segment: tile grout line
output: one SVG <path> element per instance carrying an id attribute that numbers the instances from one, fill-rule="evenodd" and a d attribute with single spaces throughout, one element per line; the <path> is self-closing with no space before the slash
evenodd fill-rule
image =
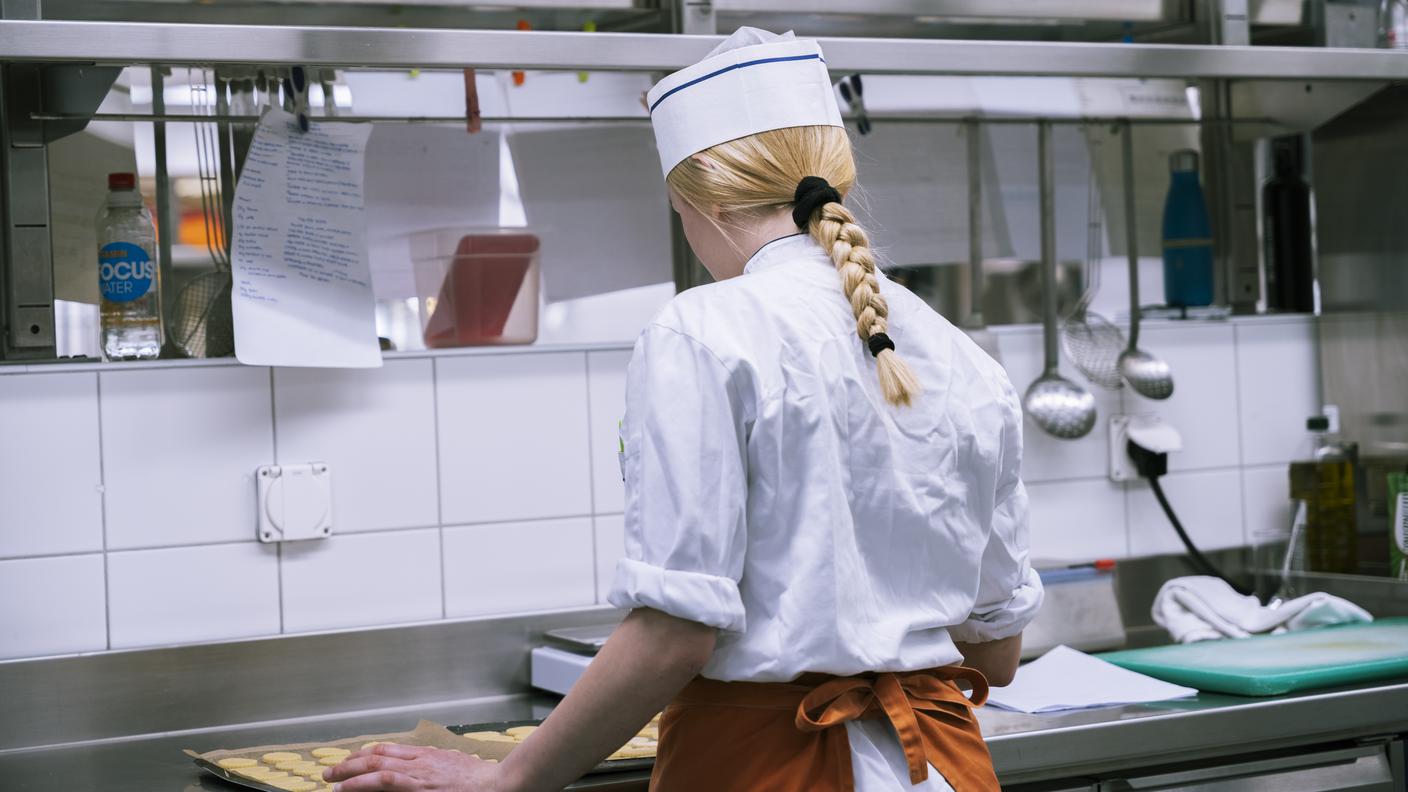
<path id="1" fill-rule="evenodd" d="M 268 368 L 269 376 L 270 414 L 271 440 L 274 464 L 279 464 L 278 425 L 275 373 L 274 366 Z M 284 600 L 282 542 L 275 543 L 276 557 L 276 574 L 278 597 L 279 623 L 278 634 L 285 634 L 285 605 Z M 259 508 L 258 500 L 256 494 L 256 516 Z"/>
<path id="2" fill-rule="evenodd" d="M 112 650 L 111 605 L 111 587 L 109 569 L 106 484 L 106 476 L 104 452 L 102 405 L 102 374 L 96 371 L 94 377 L 97 413 L 99 474 L 100 478 L 100 521 L 102 529 L 103 584 L 104 592 L 105 630 L 106 650 Z"/>
<path id="3" fill-rule="evenodd" d="M 1248 469 L 1271 468 L 1286 464 L 1274 462 L 1247 466 L 1243 466 L 1235 464 L 1183 469 L 1171 469 L 1165 476 L 1177 476 L 1199 474 L 1223 473 Z M 1103 482 L 1114 483 L 1107 475 L 1082 476 L 1066 478 L 1044 479 L 1030 480 L 1023 477 L 1023 483 L 1029 488 L 1063 484 Z"/>
<path id="4" fill-rule="evenodd" d="M 445 545 L 445 530 L 443 514 L 441 456 L 439 401 L 438 374 L 438 359 L 430 358 L 432 381 L 432 411 L 435 457 L 435 499 L 437 512 L 436 525 L 439 539 L 440 559 L 441 619 L 448 618 Z"/>
<path id="5" fill-rule="evenodd" d="M 1121 502 L 1124 526 L 1124 554 L 1126 558 L 1133 557 L 1133 547 L 1132 524 L 1130 510 L 1130 487 L 1128 482 L 1120 483 L 1121 493 Z M 1127 393 L 1123 387 L 1117 393 L 1117 402 L 1120 415 L 1128 415 L 1126 401 Z"/>
<path id="6" fill-rule="evenodd" d="M 110 549 L 111 554 L 145 553 L 211 547 L 227 547 L 262 544 L 255 539 L 196 542 L 176 545 L 149 545 Z M 595 516 L 608 517 L 624 515 L 622 511 L 610 511 L 597 515 L 583 513 L 460 523 L 451 527 L 466 527 L 505 526 L 566 520 L 577 520 L 590 519 Z M 34 560 L 104 554 L 101 550 L 0 556 L 0 562 Z M 409 532 L 435 530 L 438 525 L 418 525 L 405 527 L 349 532 L 341 535 L 347 537 L 391 535 Z M 1275 467 L 1273 464 L 1262 467 Z"/>
<path id="7" fill-rule="evenodd" d="M 1249 544 L 1249 537 L 1245 511 L 1246 499 L 1244 490 L 1245 486 L 1245 479 L 1242 472 L 1245 468 L 1245 425 L 1243 408 L 1241 355 L 1240 357 L 1241 334 L 1235 324 L 1232 328 L 1233 343 L 1232 348 L 1234 363 L 1234 401 L 1237 419 L 1237 431 L 1236 435 L 1238 455 L 1238 520 L 1241 527 L 1241 539 L 1243 545 Z"/>
<path id="8" fill-rule="evenodd" d="M 600 582 L 600 557 L 598 531 L 595 474 L 595 454 L 593 424 L 593 408 L 591 394 L 591 352 L 583 352 L 586 390 L 587 435 L 587 466 L 589 486 L 589 499 L 591 516 L 593 596 L 593 602 L 599 604 Z"/>

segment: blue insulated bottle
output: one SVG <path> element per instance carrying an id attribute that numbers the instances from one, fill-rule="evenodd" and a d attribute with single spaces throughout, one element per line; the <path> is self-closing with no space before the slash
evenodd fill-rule
<path id="1" fill-rule="evenodd" d="M 1164 209 L 1163 237 L 1165 302 L 1171 306 L 1183 307 L 1206 306 L 1212 304 L 1214 271 L 1212 236 L 1204 194 L 1200 185 L 1198 153 L 1192 150 L 1179 150 L 1170 156 L 1171 178 Z"/>

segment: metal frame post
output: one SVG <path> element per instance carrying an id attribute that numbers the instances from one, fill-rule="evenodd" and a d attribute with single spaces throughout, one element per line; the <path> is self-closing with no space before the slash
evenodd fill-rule
<path id="1" fill-rule="evenodd" d="M 154 144 L 156 220 L 158 239 L 158 260 L 159 282 L 163 289 L 169 289 L 172 282 L 172 255 L 173 239 L 178 232 L 177 223 L 172 214 L 170 196 L 171 192 L 167 158 L 167 126 L 165 121 L 153 121 L 153 138 Z M 166 114 L 164 95 L 164 66 L 154 65 L 150 67 L 153 115 L 160 117 Z M 174 300 L 167 299 L 161 301 L 164 324 Z M 167 343 L 170 344 L 170 334 L 166 333 Z"/>
<path id="2" fill-rule="evenodd" d="M 1235 314 L 1254 313 L 1261 294 L 1260 251 L 1257 234 L 1257 187 L 1254 142 L 1239 143 L 1233 139 L 1231 126 L 1226 124 L 1205 124 L 1200 134 L 1203 157 L 1202 173 L 1213 233 L 1216 276 L 1213 302 L 1229 305 Z M 1245 46 L 1250 45 L 1249 0 L 1206 0 L 1203 5 L 1211 43 L 1226 46 Z M 1201 115 L 1205 118 L 1231 118 L 1233 113 L 1231 83 L 1226 79 L 1203 80 L 1200 85 Z"/>
<path id="3" fill-rule="evenodd" d="M 676 0 L 676 32 L 691 35 L 714 35 L 718 34 L 716 12 L 713 0 Z"/>
<path id="4" fill-rule="evenodd" d="M 31 112 L 39 110 L 42 94 L 42 69 L 30 64 L 0 65 L 0 359 L 53 357 L 56 353 L 53 306 L 54 297 L 49 216 L 47 157 L 43 124 L 30 119 Z M 0 0 L 0 18 L 38 20 L 41 12 L 39 0 Z"/>
<path id="5" fill-rule="evenodd" d="M 672 271 L 678 293 L 698 285 L 712 282 L 712 277 L 702 263 L 694 254 L 684 234 L 682 223 L 677 213 L 672 211 L 670 215 L 672 258 Z M 674 0 L 674 32 L 693 35 L 716 35 L 717 24 L 713 0 Z"/>
<path id="6" fill-rule="evenodd" d="M 0 358 L 6 359 L 55 357 L 56 353 L 53 306 L 54 296 L 48 186 L 48 167 L 43 124 L 32 120 L 30 114 L 40 110 L 43 90 L 43 67 L 30 64 L 10 64 L 0 67 L 0 193 L 4 193 L 0 208 L 0 294 L 4 295 L 0 302 Z"/>

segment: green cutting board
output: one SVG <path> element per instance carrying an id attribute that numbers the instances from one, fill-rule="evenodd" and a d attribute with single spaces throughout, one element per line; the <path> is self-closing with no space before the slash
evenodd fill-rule
<path id="1" fill-rule="evenodd" d="M 1122 667 L 1166 681 L 1203 690 L 1251 696 L 1276 695 L 1294 691 L 1403 676 L 1408 678 L 1408 618 L 1382 619 L 1373 623 L 1337 626 L 1282 634 L 1201 642 L 1100 654 L 1101 658 Z"/>

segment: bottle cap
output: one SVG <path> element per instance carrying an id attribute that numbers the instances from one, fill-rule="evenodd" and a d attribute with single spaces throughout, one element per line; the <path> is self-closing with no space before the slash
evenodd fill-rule
<path id="1" fill-rule="evenodd" d="M 1326 432 L 1330 430 L 1330 422 L 1328 417 L 1323 415 L 1309 417 L 1306 422 L 1306 429 L 1313 432 Z"/>
<path id="2" fill-rule="evenodd" d="M 1178 172 L 1197 171 L 1199 166 L 1199 155 L 1197 151 L 1192 149 L 1184 149 L 1173 152 L 1170 156 L 1169 162 L 1170 170 L 1174 172 Z"/>
<path id="3" fill-rule="evenodd" d="M 133 190 L 136 186 L 136 179 L 135 174 L 128 172 L 123 172 L 119 173 L 111 173 L 108 177 L 108 188 L 111 190 Z"/>

